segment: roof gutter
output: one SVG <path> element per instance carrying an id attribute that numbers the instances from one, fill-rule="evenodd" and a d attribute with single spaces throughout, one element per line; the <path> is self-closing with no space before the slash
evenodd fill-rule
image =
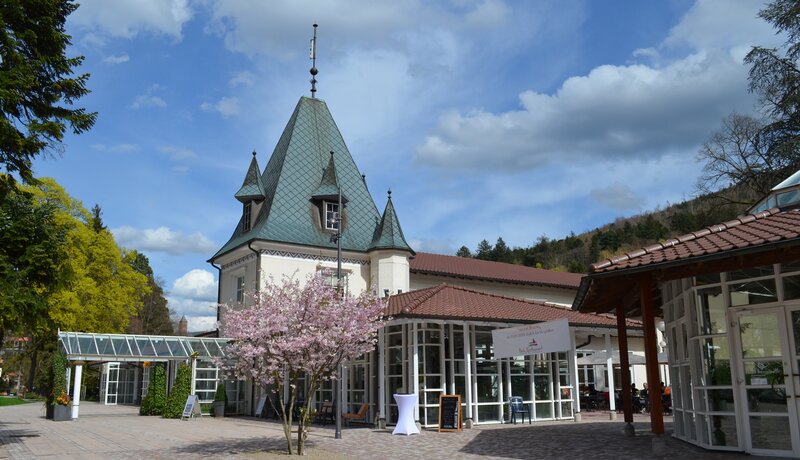
<path id="1" fill-rule="evenodd" d="M 217 322 L 219 322 L 221 318 L 220 312 L 221 296 L 221 282 L 222 284 L 221 275 L 221 266 L 216 266 L 213 262 L 208 262 L 218 271 L 218 275 L 217 304 Z"/>
<path id="2" fill-rule="evenodd" d="M 258 293 L 260 292 L 260 283 L 261 263 L 260 252 L 254 249 L 252 245 L 253 240 L 250 240 L 247 245 L 250 250 L 256 255 L 256 271 L 255 288 L 255 292 Z"/>

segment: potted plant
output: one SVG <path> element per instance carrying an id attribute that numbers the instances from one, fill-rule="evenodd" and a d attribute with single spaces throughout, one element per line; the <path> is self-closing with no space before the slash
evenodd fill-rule
<path id="1" fill-rule="evenodd" d="M 56 395 L 54 399 L 54 408 L 53 421 L 68 421 L 72 420 L 71 411 L 71 398 L 68 393 L 63 389 L 60 394 Z"/>
<path id="2" fill-rule="evenodd" d="M 224 382 L 219 382 L 216 389 L 213 406 L 214 414 L 215 417 L 224 417 L 225 408 L 227 401 L 227 397 Z"/>

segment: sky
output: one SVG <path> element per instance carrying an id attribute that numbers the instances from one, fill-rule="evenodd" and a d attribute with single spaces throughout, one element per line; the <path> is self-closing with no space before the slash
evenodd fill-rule
<path id="1" fill-rule="evenodd" d="M 156 0 L 83 0 L 66 25 L 73 42 L 67 54 L 86 56 L 80 72 L 88 72 L 90 93 L 79 104 L 100 114 L 94 129 L 81 135 L 68 135 L 60 152 L 35 161 L 35 174 L 54 178 L 88 208 L 99 203 L 105 221 L 120 245 L 144 252 L 166 288 L 170 307 L 196 331 L 214 328 L 217 271 L 205 261 L 230 238 L 242 209 L 233 196 L 243 181 L 254 149 L 263 169 L 300 96 L 310 95 L 308 52 L 313 23 L 317 22 L 317 97 L 325 100 L 378 206 L 383 210 L 389 188 L 406 238 L 415 250 L 452 254 L 462 245 L 474 249 L 483 238 L 493 243 L 501 236 L 510 246 L 530 246 L 541 236 L 559 238 L 693 197 L 701 167 L 695 153 L 732 111 L 757 115 L 757 99 L 747 91 L 747 67 L 741 61 L 752 45 L 777 46 L 783 42 L 757 14 L 763 3 L 749 0 L 579 1 L 446 0 L 442 1 Z"/>

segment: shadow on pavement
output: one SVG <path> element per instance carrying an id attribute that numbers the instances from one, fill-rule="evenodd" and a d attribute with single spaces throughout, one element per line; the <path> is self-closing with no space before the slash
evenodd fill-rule
<path id="1" fill-rule="evenodd" d="M 178 453 L 195 454 L 203 456 L 220 456 L 269 451 L 276 451 L 285 452 L 287 445 L 285 439 L 254 437 L 255 438 L 234 439 L 214 441 L 198 443 L 188 446 L 174 448 L 173 451 Z M 315 443 L 309 439 L 306 443 L 306 448 L 311 448 L 315 447 Z"/>

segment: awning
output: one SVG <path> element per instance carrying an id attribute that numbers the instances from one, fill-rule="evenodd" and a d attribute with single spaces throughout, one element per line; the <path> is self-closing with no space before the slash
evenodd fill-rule
<path id="1" fill-rule="evenodd" d="M 230 339 L 222 338 L 208 338 L 176 336 L 135 335 L 119 334 L 105 334 L 59 331 L 58 336 L 60 345 L 69 360 L 90 361 L 123 362 L 185 360 L 191 358 L 194 354 L 197 359 L 208 359 L 225 356 L 225 348 Z"/>
<path id="2" fill-rule="evenodd" d="M 577 365 L 607 365 L 607 355 L 606 351 L 597 351 L 590 355 L 576 359 Z M 628 353 L 629 365 L 642 365 L 646 363 L 646 357 L 629 352 Z M 618 351 L 614 351 L 612 354 L 612 362 L 615 366 L 620 364 L 620 355 Z M 658 359 L 659 363 L 668 363 L 668 353 L 664 352 L 658 354 Z"/>

